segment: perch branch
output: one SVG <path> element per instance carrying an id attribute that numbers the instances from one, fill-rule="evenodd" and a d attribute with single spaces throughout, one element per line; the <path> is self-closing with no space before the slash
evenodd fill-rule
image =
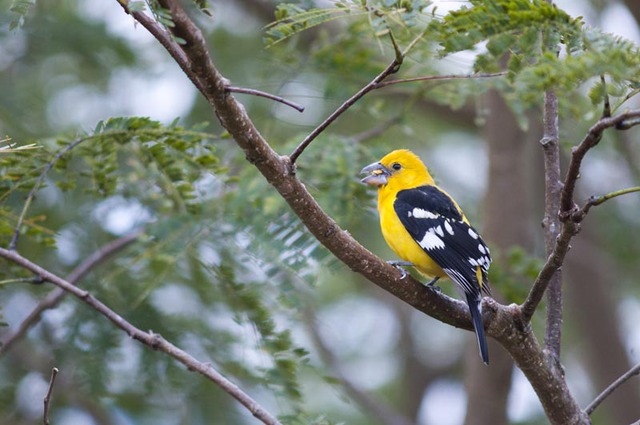
<path id="1" fill-rule="evenodd" d="M 189 354 L 171 343 L 158 334 L 143 331 L 133 325 L 88 292 L 75 286 L 71 283 L 61 278 L 18 254 L 18 253 L 0 247 L 0 256 L 35 274 L 44 280 L 51 283 L 74 296 L 107 318 L 117 327 L 127 333 L 130 337 L 155 350 L 165 353 L 186 366 L 188 370 L 197 372 L 213 382 L 243 405 L 258 419 L 268 425 L 280 425 L 280 422 L 247 394 L 221 374 L 208 363 L 199 361 Z"/>

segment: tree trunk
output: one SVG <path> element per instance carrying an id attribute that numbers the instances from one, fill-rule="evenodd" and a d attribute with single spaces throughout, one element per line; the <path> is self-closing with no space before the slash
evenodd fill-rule
<path id="1" fill-rule="evenodd" d="M 531 186 L 531 175 L 528 163 L 539 136 L 538 132 L 531 131 L 524 133 L 519 127 L 515 118 L 499 94 L 493 90 L 485 97 L 490 111 L 484 130 L 484 136 L 487 142 L 489 157 L 489 164 L 487 194 L 485 200 L 483 235 L 494 252 L 494 262 L 498 264 L 503 262 L 502 255 L 506 254 L 511 247 L 520 246 L 528 249 L 531 245 L 532 234 L 528 225 L 532 220 L 530 191 L 523 189 Z M 506 408 L 508 395 L 510 390 L 513 361 L 507 352 L 498 344 L 489 340 L 490 354 L 490 365 L 486 368 L 478 360 L 475 342 L 469 345 L 469 351 L 466 360 L 465 385 L 468 396 L 468 404 L 465 425 L 505 425 L 509 424 Z M 498 288 L 493 288 L 493 297 L 502 302 Z"/>

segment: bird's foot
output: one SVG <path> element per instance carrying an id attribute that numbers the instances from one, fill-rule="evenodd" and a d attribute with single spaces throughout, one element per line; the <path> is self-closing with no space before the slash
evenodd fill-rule
<path id="1" fill-rule="evenodd" d="M 427 286 L 427 287 L 437 292 L 442 292 L 441 288 L 435 284 L 440 278 L 441 277 L 436 277 L 424 284 Z"/>
<path id="2" fill-rule="evenodd" d="M 401 280 L 406 278 L 408 274 L 408 272 L 402 267 L 414 267 L 414 264 L 410 262 L 406 261 L 400 261 L 390 260 L 392 261 L 387 261 L 387 263 L 393 266 L 397 269 L 402 273 L 401 278 Z"/>

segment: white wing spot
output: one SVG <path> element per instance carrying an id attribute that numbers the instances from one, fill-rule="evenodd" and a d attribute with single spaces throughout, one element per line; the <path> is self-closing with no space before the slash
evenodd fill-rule
<path id="1" fill-rule="evenodd" d="M 468 261 L 472 266 L 478 266 L 479 264 L 477 260 L 472 258 L 469 258 Z"/>
<path id="2" fill-rule="evenodd" d="M 479 244 L 478 246 L 478 250 L 483 254 L 486 254 L 486 252 L 485 248 L 483 244 Z"/>
<path id="3" fill-rule="evenodd" d="M 434 219 L 439 217 L 439 215 L 423 209 L 418 208 L 414 208 L 412 212 L 414 217 L 417 218 L 421 218 Z"/>
<path id="4" fill-rule="evenodd" d="M 439 235 L 440 237 L 444 237 L 444 233 L 441 226 L 439 224 L 435 229 L 435 233 Z"/>
<path id="5" fill-rule="evenodd" d="M 469 235 L 474 239 L 478 239 L 479 236 L 478 235 L 473 229 L 469 228 L 468 231 Z"/>
<path id="6" fill-rule="evenodd" d="M 445 244 L 435 233 L 434 228 L 430 228 L 425 234 L 422 240 L 418 242 L 420 246 L 424 249 L 428 250 L 440 248 L 441 249 L 445 248 Z"/>
<path id="7" fill-rule="evenodd" d="M 444 222 L 445 228 L 450 235 L 453 235 L 454 233 L 453 229 L 448 220 Z"/>
<path id="8" fill-rule="evenodd" d="M 408 215 L 409 218 L 412 217 L 412 212 L 410 211 L 409 210 Z"/>

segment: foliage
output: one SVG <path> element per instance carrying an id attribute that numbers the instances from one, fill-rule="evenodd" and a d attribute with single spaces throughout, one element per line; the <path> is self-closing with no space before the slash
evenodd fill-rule
<path id="1" fill-rule="evenodd" d="M 333 372 L 320 365 L 311 343 L 299 335 L 311 292 L 322 304 L 318 315 L 328 317 L 345 293 L 356 297 L 364 310 L 373 294 L 331 257 L 215 123 L 194 124 L 213 118 L 206 102 L 196 101 L 183 119 L 168 123 L 146 117 L 110 118 L 108 95 L 113 86 L 128 85 L 116 72 L 126 69 L 152 77 L 164 59 L 138 40 L 131 42 L 102 21 L 87 18 L 74 0 L 39 12 L 31 0 L 14 0 L 6 6 L 15 13 L 12 36 L 25 40 L 0 71 L 1 131 L 20 143 L 0 146 L 0 246 L 7 246 L 22 215 L 18 251 L 63 276 L 95 250 L 117 237 L 139 229 L 145 230 L 141 239 L 94 270 L 81 284 L 137 327 L 156 331 L 225 374 L 240 386 L 275 406 L 285 424 L 328 424 L 333 417 L 355 424 L 372 423 L 367 414 L 342 406 L 340 389 L 325 387 Z M 631 42 L 586 26 L 543 0 L 476 1 L 444 15 L 425 0 L 380 0 L 372 1 L 337 1 L 322 9 L 307 1 L 278 5 L 275 21 L 263 30 L 267 53 L 248 30 L 225 26 L 225 17 L 214 8 L 217 26 L 207 27 L 214 55 L 235 84 L 258 87 L 269 92 L 292 81 L 312 81 L 318 93 L 301 100 L 320 104 L 317 121 L 369 81 L 393 58 L 392 39 L 403 49 L 416 40 L 396 78 L 452 73 L 507 71 L 505 77 L 401 84 L 375 90 L 329 128 L 299 157 L 297 173 L 318 202 L 342 226 L 382 257 L 385 253 L 374 219 L 372 193 L 358 183 L 357 171 L 391 148 L 405 146 L 420 150 L 440 148 L 452 132 L 467 139 L 473 119 L 454 121 L 430 116 L 429 100 L 451 108 L 463 108 L 492 87 L 502 91 L 521 120 L 529 106 L 539 104 L 542 90 L 553 89 L 560 94 L 562 114 L 598 114 L 606 94 L 619 109 L 640 90 L 638 47 Z M 178 423 L 244 423 L 235 403 L 211 385 L 156 353 L 140 347 L 75 300 L 66 300 L 14 349 L 30 351 L 28 362 L 11 353 L 0 361 L 0 407 L 0 423 L 25 423 L 28 415 L 14 407 L 19 387 L 32 371 L 46 370 L 53 359 L 68 378 L 68 387 L 56 388 L 56 408 L 102 409 L 137 423 L 159 423 L 157 418 Z M 399 404 L 422 395 L 402 392 L 414 373 L 403 369 L 405 363 L 424 368 L 416 376 L 441 376 L 436 360 L 410 346 L 439 334 L 428 326 L 408 332 L 393 314 L 389 339 L 380 347 L 363 337 L 349 342 L 357 346 L 358 358 L 352 359 L 335 347 L 338 357 L 358 371 L 372 364 L 390 376 L 370 385 L 371 392 L 397 387 Z M 49 285 L 35 285 L 28 272 L 3 262 L 0 270 L 1 326 L 5 320 L 13 331 L 17 319 L 45 294 Z M 520 303 L 540 267 L 540 258 L 517 247 L 506 253 L 504 267 L 492 266 L 491 282 L 508 300 Z M 263 99 L 241 98 L 263 133 L 281 155 L 291 151 L 310 129 L 284 119 L 279 109 Z M 99 100 L 82 109 L 98 108 L 103 120 L 83 131 L 58 118 L 56 96 L 79 87 Z M 613 248 L 633 276 L 636 242 L 620 243 L 632 233 L 633 222 L 622 208 L 601 226 L 607 229 Z M 167 28 L 174 26 L 169 14 L 154 3 L 129 2 L 133 11 L 149 7 L 155 19 Z M 353 137 L 377 125 L 391 123 L 379 136 Z M 460 52 L 469 54 L 471 65 L 450 67 Z M 345 328 L 363 319 L 351 310 L 341 323 Z M 91 403 L 73 397 L 79 390 L 92 396 Z M 209 12 L 205 1 L 194 0 L 193 7 Z M 466 164 L 447 155 L 443 164 Z M 8 35 L 0 32 L 0 42 L 10 47 Z M 72 115 L 73 105 L 65 104 L 65 115 Z M 571 127 L 568 139 L 582 133 Z M 375 317 L 383 316 L 376 303 Z"/>

